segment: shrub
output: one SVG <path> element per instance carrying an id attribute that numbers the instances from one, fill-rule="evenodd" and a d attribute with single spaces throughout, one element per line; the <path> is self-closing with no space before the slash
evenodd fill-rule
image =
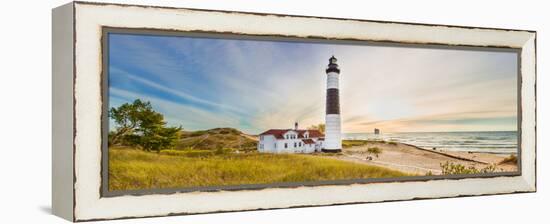
<path id="1" fill-rule="evenodd" d="M 487 173 L 491 173 L 496 171 L 496 165 L 494 164 L 490 164 L 484 168 L 478 169 L 473 166 L 467 167 L 461 164 L 456 164 L 447 161 L 446 163 L 440 165 L 442 172 L 443 175 L 464 174 L 472 174 Z"/>
<path id="2" fill-rule="evenodd" d="M 344 140 L 342 141 L 342 145 L 345 149 L 346 148 L 357 146 L 363 146 L 368 144 L 370 142 L 366 140 Z"/>
<path id="3" fill-rule="evenodd" d="M 513 154 L 512 153 L 509 157 L 505 158 L 497 164 L 517 164 L 518 160 L 517 162 L 517 157 Z"/>
<path id="4" fill-rule="evenodd" d="M 370 154 L 374 154 L 378 159 L 379 154 L 383 153 L 382 152 L 382 149 L 381 149 L 377 147 L 371 147 L 369 148 L 368 148 L 367 152 Z"/>

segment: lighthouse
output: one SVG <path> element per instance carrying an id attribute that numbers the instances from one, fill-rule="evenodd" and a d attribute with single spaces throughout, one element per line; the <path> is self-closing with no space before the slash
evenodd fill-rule
<path id="1" fill-rule="evenodd" d="M 328 66 L 326 70 L 327 78 L 326 106 L 325 129 L 325 139 L 324 146 L 322 150 L 324 152 L 340 152 L 342 148 L 341 133 L 341 118 L 340 114 L 339 93 L 339 82 L 340 70 L 337 63 L 337 60 L 333 55 L 329 60 Z"/>

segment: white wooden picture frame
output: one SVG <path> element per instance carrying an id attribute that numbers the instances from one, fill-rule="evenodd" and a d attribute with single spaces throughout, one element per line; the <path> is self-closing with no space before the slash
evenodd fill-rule
<path id="1" fill-rule="evenodd" d="M 536 36 L 534 31 L 387 22 L 346 19 L 201 10 L 147 6 L 75 2 L 53 9 L 53 159 L 52 202 L 54 214 L 71 221 L 81 221 L 239 211 L 391 201 L 532 192 L 536 191 Z M 517 49 L 520 53 L 519 111 L 520 133 L 520 171 L 517 175 L 412 180 L 370 183 L 332 184 L 316 186 L 300 186 L 253 189 L 160 193 L 134 194 L 107 196 L 101 194 L 102 176 L 102 116 L 103 111 L 102 100 L 102 41 L 104 28 L 122 28 L 169 31 L 174 32 L 206 32 L 244 35 L 337 40 L 369 41 L 385 43 L 416 44 L 474 47 L 495 47 Z"/>

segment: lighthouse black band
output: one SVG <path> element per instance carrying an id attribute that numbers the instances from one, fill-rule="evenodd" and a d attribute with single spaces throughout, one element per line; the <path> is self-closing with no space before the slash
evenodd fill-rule
<path id="1" fill-rule="evenodd" d="M 330 67 L 326 69 L 326 73 L 333 72 L 337 73 L 338 74 L 340 73 L 340 69 L 336 67 Z"/>
<path id="2" fill-rule="evenodd" d="M 340 114 L 339 95 L 339 90 L 335 88 L 329 88 L 331 89 L 327 89 L 326 102 L 326 114 Z"/>

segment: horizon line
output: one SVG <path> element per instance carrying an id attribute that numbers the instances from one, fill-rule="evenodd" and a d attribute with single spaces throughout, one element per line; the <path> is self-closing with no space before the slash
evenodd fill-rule
<path id="1" fill-rule="evenodd" d="M 402 133 L 453 133 L 484 132 L 518 132 L 518 130 L 497 130 L 493 131 L 427 131 L 409 132 L 383 132 L 379 134 L 381 135 L 385 134 Z M 218 127 L 214 128 L 197 130 L 189 130 L 183 129 L 182 131 L 196 132 L 197 131 L 205 131 L 215 129 L 221 129 L 228 128 L 237 130 L 241 132 L 242 133 L 250 135 L 258 135 L 263 132 L 261 132 L 254 134 L 244 132 L 237 128 L 229 127 Z M 372 132 L 340 132 L 343 134 L 375 134 Z M 306 129 L 299 129 L 302 130 L 313 130 L 315 129 L 310 129 L 304 128 Z M 288 128 L 290 130 L 294 128 Z M 282 130 L 287 130 L 285 129 L 279 129 Z"/>

